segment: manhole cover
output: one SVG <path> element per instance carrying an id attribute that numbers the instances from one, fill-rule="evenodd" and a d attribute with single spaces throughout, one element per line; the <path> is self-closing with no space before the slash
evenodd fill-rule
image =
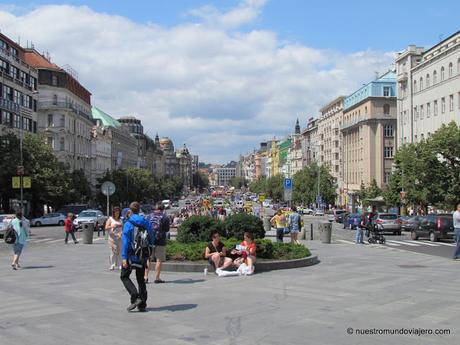
<path id="1" fill-rule="evenodd" d="M 414 264 L 416 265 L 398 265 L 398 267 L 403 268 L 425 268 L 428 266 L 418 265 Z"/>

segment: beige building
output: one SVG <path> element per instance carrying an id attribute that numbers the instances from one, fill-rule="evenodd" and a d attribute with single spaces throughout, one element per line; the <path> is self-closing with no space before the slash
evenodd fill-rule
<path id="1" fill-rule="evenodd" d="M 291 148 L 290 152 L 290 156 L 289 158 L 291 162 L 290 164 L 291 168 L 291 176 L 295 175 L 298 172 L 303 168 L 302 144 L 302 136 L 301 134 L 299 120 L 297 119 L 294 133 L 292 136 Z"/>
<path id="2" fill-rule="evenodd" d="M 454 121 L 460 126 L 460 30 L 446 39 L 426 51 L 422 48 L 411 45 L 404 52 L 400 53 L 396 60 L 397 68 L 398 92 L 398 144 L 417 142 L 427 138 L 444 124 Z"/>
<path id="3" fill-rule="evenodd" d="M 374 178 L 379 187 L 383 187 L 388 181 L 391 174 L 393 162 L 393 156 L 396 151 L 396 75 L 394 71 L 389 71 L 377 79 L 367 84 L 349 96 L 344 99 L 343 122 L 341 129 L 343 137 L 343 173 L 344 179 L 342 198 L 350 205 L 354 204 L 353 195 L 360 190 L 361 184 L 368 186 Z"/>
<path id="4" fill-rule="evenodd" d="M 340 130 L 343 120 L 343 102 L 345 98 L 344 96 L 340 96 L 325 106 L 321 110 L 321 115 L 317 122 L 318 124 L 318 131 L 320 151 L 319 161 L 320 165 L 328 165 L 330 168 L 330 172 L 337 184 L 337 195 L 343 194 L 343 189 L 342 142 L 342 134 Z M 340 199 L 336 201 L 340 205 L 344 204 L 344 200 Z"/>
<path id="5" fill-rule="evenodd" d="M 319 141 L 317 119 L 310 118 L 307 124 L 307 126 L 302 132 L 302 154 L 303 166 L 306 166 L 313 163 L 313 162 L 317 162 L 317 159 L 319 155 Z"/>

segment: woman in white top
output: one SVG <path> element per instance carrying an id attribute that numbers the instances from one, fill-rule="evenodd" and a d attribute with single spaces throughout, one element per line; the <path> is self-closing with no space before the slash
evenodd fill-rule
<path id="1" fill-rule="evenodd" d="M 112 252 L 110 256 L 110 261 L 111 265 L 109 269 L 113 271 L 117 267 L 121 267 L 122 260 L 121 256 L 122 244 L 122 236 L 123 224 L 120 218 L 121 212 L 119 207 L 114 207 L 112 212 L 112 216 L 108 219 L 106 223 L 105 228 L 108 232 L 108 242 L 111 248 Z"/>

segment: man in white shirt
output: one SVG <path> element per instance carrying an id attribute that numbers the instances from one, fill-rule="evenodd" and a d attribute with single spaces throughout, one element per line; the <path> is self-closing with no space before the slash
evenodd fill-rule
<path id="1" fill-rule="evenodd" d="M 456 246 L 453 257 L 454 260 L 460 260 L 460 204 L 457 205 L 457 209 L 453 214 L 453 223 L 455 235 Z"/>

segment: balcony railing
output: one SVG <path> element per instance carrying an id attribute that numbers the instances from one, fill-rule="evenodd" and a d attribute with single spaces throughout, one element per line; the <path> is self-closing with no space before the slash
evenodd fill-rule
<path id="1" fill-rule="evenodd" d="M 20 106 L 12 101 L 7 99 L 1 98 L 0 99 L 0 108 L 15 113 L 19 113 L 20 109 Z"/>
<path id="2" fill-rule="evenodd" d="M 78 115 L 91 119 L 91 116 L 83 111 L 75 108 L 72 103 L 66 102 L 41 101 L 43 102 L 39 102 L 39 109 L 58 109 L 63 110 L 61 109 L 69 110 L 73 112 Z"/>

